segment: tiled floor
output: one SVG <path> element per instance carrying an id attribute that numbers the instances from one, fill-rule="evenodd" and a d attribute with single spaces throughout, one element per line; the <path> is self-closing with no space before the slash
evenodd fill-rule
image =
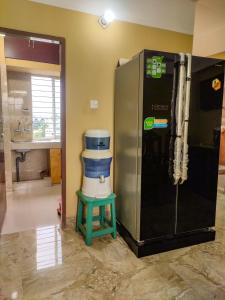
<path id="1" fill-rule="evenodd" d="M 221 171 L 224 173 L 220 174 L 219 173 L 218 180 L 218 190 L 219 188 L 220 192 L 225 193 L 225 167 L 223 167 L 223 170 L 221 167 Z"/>
<path id="2" fill-rule="evenodd" d="M 0 299 L 49 300 L 159 300 L 225 300 L 225 196 L 221 194 L 218 197 L 217 230 L 217 237 L 216 241 L 164 253 L 139 259 L 138 260 L 119 236 L 115 241 L 110 237 L 100 238 L 95 240 L 92 247 L 86 247 L 80 235 L 74 232 L 71 224 L 65 231 L 61 231 L 58 226 L 49 226 L 10 235 L 5 235 L 1 238 L 0 257 Z"/>
<path id="3" fill-rule="evenodd" d="M 50 182 L 48 178 L 43 180 L 27 181 L 18 183 L 14 183 L 14 192 L 7 194 L 7 209 L 3 225 L 2 232 L 3 234 L 10 233 L 27 230 L 41 226 L 53 224 L 59 224 L 60 220 L 57 214 L 56 210 L 58 206 L 58 202 L 61 196 L 61 189 L 60 185 L 51 186 Z"/>

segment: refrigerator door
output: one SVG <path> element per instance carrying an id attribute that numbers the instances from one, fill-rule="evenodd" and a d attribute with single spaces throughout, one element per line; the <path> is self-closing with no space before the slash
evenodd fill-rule
<path id="1" fill-rule="evenodd" d="M 188 178 L 178 189 L 177 213 L 175 233 L 181 233 L 215 226 L 215 217 L 217 190 L 219 151 L 220 136 L 221 116 L 223 96 L 224 76 L 224 62 L 214 59 L 196 57 L 192 56 L 192 71 L 191 92 L 188 142 L 189 146 L 188 153 L 189 157 L 188 170 Z"/>
<path id="2" fill-rule="evenodd" d="M 175 151 L 169 151 L 171 136 L 171 104 L 173 88 L 174 74 L 174 66 L 179 59 L 177 54 L 153 51 L 144 51 L 144 70 L 143 108 L 142 131 L 142 164 L 141 187 L 141 240 L 151 239 L 170 235 L 174 234 L 175 222 L 176 187 L 168 171 L 170 154 Z M 173 156 L 171 159 L 173 163 Z"/>

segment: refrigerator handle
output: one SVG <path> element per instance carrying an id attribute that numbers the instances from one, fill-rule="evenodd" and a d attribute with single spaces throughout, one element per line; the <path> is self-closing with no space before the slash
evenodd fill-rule
<path id="1" fill-rule="evenodd" d="M 171 108 L 171 121 L 170 132 L 169 151 L 169 162 L 168 173 L 170 178 L 173 183 L 174 180 L 173 176 L 174 168 L 174 146 L 176 135 L 176 102 L 178 86 L 178 78 L 179 72 L 178 68 L 179 66 L 179 62 L 176 60 L 175 59 L 173 70 L 173 85 L 172 89 Z"/>
<path id="2" fill-rule="evenodd" d="M 186 85 L 185 99 L 184 110 L 184 116 L 183 135 L 183 144 L 182 155 L 181 174 L 181 179 L 180 184 L 182 184 L 187 180 L 188 176 L 187 174 L 188 170 L 188 131 L 189 119 L 190 101 L 190 97 L 191 77 L 191 66 L 192 58 L 191 54 L 186 54 L 187 60 L 187 66 Z"/>
<path id="3" fill-rule="evenodd" d="M 181 178 L 181 172 L 182 152 L 182 134 L 183 106 L 185 83 L 186 72 L 185 71 L 185 55 L 184 53 L 180 53 L 180 60 L 179 77 L 178 90 L 178 94 L 176 104 L 176 136 L 174 148 L 174 171 L 173 175 L 174 179 L 174 184 L 177 185 Z"/>

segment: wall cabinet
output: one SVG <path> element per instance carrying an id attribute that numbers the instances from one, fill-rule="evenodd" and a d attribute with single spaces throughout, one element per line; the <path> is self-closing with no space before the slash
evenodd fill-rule
<path id="1" fill-rule="evenodd" d="M 29 39 L 30 38 L 25 38 L 10 36 L 6 36 L 5 39 L 5 57 L 8 58 L 41 62 L 52 64 L 60 64 L 60 57 L 59 59 L 60 51 L 60 44 L 50 43 L 33 40 Z"/>
<path id="2" fill-rule="evenodd" d="M 61 149 L 56 148 L 54 149 L 50 149 L 50 169 L 51 183 L 53 184 L 57 184 L 61 183 Z"/>

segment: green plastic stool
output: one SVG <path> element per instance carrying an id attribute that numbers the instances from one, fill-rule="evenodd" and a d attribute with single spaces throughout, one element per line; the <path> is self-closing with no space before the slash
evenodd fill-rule
<path id="1" fill-rule="evenodd" d="M 112 192 L 107 198 L 95 198 L 86 196 L 80 191 L 77 192 L 78 198 L 77 214 L 76 225 L 76 232 L 80 231 L 84 237 L 86 245 L 91 246 L 93 238 L 109 234 L 115 239 L 117 234 L 116 229 L 116 222 L 115 201 L 116 195 Z M 110 205 L 111 220 L 107 219 L 105 209 L 107 205 Z M 93 222 L 98 220 L 100 224 L 100 229 L 93 230 Z M 93 207 L 99 207 L 99 216 L 93 216 Z M 87 213 L 86 220 L 83 215 L 85 205 L 87 208 Z"/>

